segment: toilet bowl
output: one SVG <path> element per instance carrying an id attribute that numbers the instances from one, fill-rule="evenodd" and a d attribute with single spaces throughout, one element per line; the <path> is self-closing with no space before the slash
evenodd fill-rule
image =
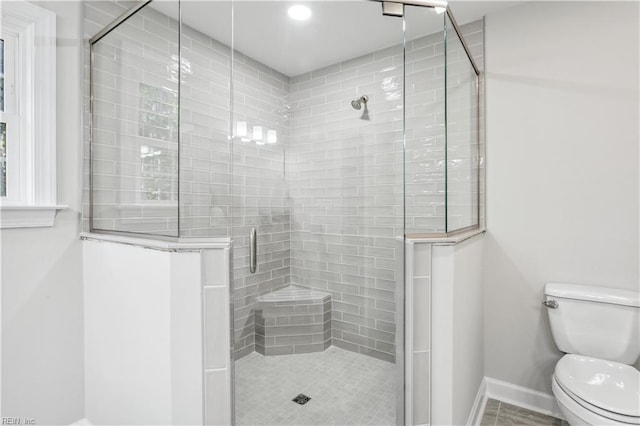
<path id="1" fill-rule="evenodd" d="M 640 425 L 640 372 L 632 367 L 624 364 L 571 354 L 567 354 L 557 363 L 552 382 L 552 389 L 561 410 L 571 425 Z"/>
<path id="2" fill-rule="evenodd" d="M 548 308 L 550 324 L 554 340 L 559 349 L 566 353 L 557 363 L 552 380 L 552 390 L 561 411 L 570 425 L 640 425 L 640 372 L 630 365 L 635 362 L 640 354 L 640 293 L 631 291 L 572 284 L 548 283 L 545 287 L 545 304 Z"/>

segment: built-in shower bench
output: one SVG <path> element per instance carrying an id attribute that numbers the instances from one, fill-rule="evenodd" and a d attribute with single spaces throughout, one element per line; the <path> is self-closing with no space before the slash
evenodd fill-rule
<path id="1" fill-rule="evenodd" d="M 255 320 L 256 324 L 255 341 L 256 351 L 264 355 L 276 355 L 306 353 L 323 351 L 331 345 L 331 297 L 330 293 L 289 284 L 289 286 L 258 296 L 255 312 Z"/>

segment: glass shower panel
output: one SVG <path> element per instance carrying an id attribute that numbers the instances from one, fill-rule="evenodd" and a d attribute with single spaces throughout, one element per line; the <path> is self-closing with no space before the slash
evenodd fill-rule
<path id="1" fill-rule="evenodd" d="M 116 231 L 178 237 L 178 119 L 179 99 L 178 82 L 175 73 L 178 61 L 178 27 L 168 25 L 167 16 L 149 7 L 145 6 L 92 45 L 92 77 L 91 88 L 93 100 L 92 118 L 91 169 L 91 204 L 92 212 L 91 229 L 102 231 Z M 170 1 L 165 4 L 177 14 L 178 1 Z"/>
<path id="2" fill-rule="evenodd" d="M 406 202 L 406 235 L 445 233 L 446 229 L 446 172 L 445 161 L 446 139 L 445 116 L 445 69 L 443 15 L 436 13 L 434 9 L 406 5 L 405 10 L 407 24 L 406 29 L 407 38 L 405 55 L 406 67 L 406 100 L 405 104 L 406 122 L 405 192 Z"/>
<path id="3" fill-rule="evenodd" d="M 446 121 L 447 136 L 446 165 L 447 185 L 446 189 L 447 233 L 478 225 L 479 203 L 478 185 L 479 173 L 479 133 L 478 129 L 479 105 L 478 78 L 464 48 L 463 44 L 450 19 L 446 15 L 446 84 L 447 108 Z"/>
<path id="4" fill-rule="evenodd" d="M 382 16 L 379 2 L 307 2 L 311 15 L 307 22 L 290 19 L 286 2 L 235 2 L 234 6 L 233 121 L 233 208 L 235 339 L 235 384 L 236 424 L 402 424 L 403 378 L 403 137 L 403 18 Z M 256 268 L 252 272 L 251 235 L 255 228 Z"/>
<path id="5" fill-rule="evenodd" d="M 268 33 L 281 35 L 276 25 L 268 19 L 274 7 L 284 8 L 286 3 L 260 2 L 234 2 L 234 41 L 232 87 L 232 145 L 233 185 L 232 232 L 234 247 L 234 350 L 238 359 L 254 351 L 261 342 L 256 336 L 255 303 L 259 295 L 266 294 L 290 284 L 290 209 L 289 190 L 286 179 L 285 156 L 288 140 L 290 106 L 289 97 L 289 77 L 282 70 L 282 63 L 275 60 L 280 52 L 276 41 L 268 42 Z M 251 272 L 250 242 L 252 232 L 255 236 L 255 271 Z M 237 404 L 247 403 L 253 399 L 238 396 Z M 235 418 L 242 424 L 242 416 Z M 248 407 L 243 412 L 252 411 Z"/>
<path id="6" fill-rule="evenodd" d="M 310 1 L 305 13 L 290 10 L 290 4 L 279 1 L 186 1 L 150 1 L 92 44 L 91 75 L 91 222 L 92 230 L 174 237 L 231 237 L 235 419 L 238 424 L 404 424 L 404 237 L 413 234 L 441 234 L 478 225 L 478 80 L 452 21 L 432 8 L 405 5 L 403 17 L 382 15 L 379 3 L 358 1 Z M 429 408 L 418 404 L 411 415 L 415 423 L 429 423 Z"/>
<path id="7" fill-rule="evenodd" d="M 231 23 L 232 9 L 230 1 L 203 2 L 182 0 L 181 4 L 180 97 L 180 237 L 230 237 L 231 215 L 231 162 L 230 121 L 231 99 L 230 85 L 231 69 Z M 158 7 L 163 7 L 160 1 Z"/>

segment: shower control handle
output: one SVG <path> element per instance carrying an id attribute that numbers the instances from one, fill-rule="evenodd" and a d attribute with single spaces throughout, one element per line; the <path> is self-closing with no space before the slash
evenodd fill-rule
<path id="1" fill-rule="evenodd" d="M 249 249 L 249 253 L 250 273 L 255 274 L 257 267 L 257 231 L 255 227 L 251 228 L 249 239 L 250 239 Z"/>

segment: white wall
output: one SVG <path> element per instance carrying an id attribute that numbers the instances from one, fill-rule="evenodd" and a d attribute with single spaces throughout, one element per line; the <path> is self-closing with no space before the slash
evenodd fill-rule
<path id="1" fill-rule="evenodd" d="M 124 424 L 231 424 L 231 372 L 229 274 L 230 249 L 227 242 L 217 243 L 202 242 L 166 243 L 150 240 L 92 235 L 83 243 L 85 328 L 85 395 L 87 420 L 95 425 Z"/>
<path id="2" fill-rule="evenodd" d="M 484 315 L 482 271 L 484 236 L 477 236 L 454 246 L 453 325 L 453 367 L 452 384 L 454 397 L 453 402 L 453 424 L 465 424 L 472 408 L 479 387 L 484 375 Z"/>
<path id="3" fill-rule="evenodd" d="M 83 245 L 85 296 L 85 310 L 86 416 L 94 424 L 170 424 L 172 415 L 171 366 L 171 253 L 120 244 L 86 241 Z"/>
<path id="4" fill-rule="evenodd" d="M 475 398 L 484 375 L 484 343 L 483 336 L 484 322 L 482 270 L 484 238 L 481 234 L 455 245 L 432 245 L 432 328 L 431 401 L 432 405 L 431 424 L 438 425 L 466 424 L 474 404 Z"/>
<path id="5" fill-rule="evenodd" d="M 487 229 L 483 277 L 485 288 L 485 367 L 487 376 L 551 394 L 550 379 L 556 362 L 561 355 L 552 341 L 545 311 L 540 303 L 545 282 L 552 280 L 597 284 L 637 290 L 639 285 L 638 264 L 638 145 L 639 5 L 635 2 L 565 2 L 542 3 L 532 2 L 486 17 L 487 144 Z"/>
<path id="6" fill-rule="evenodd" d="M 1 274 L 2 286 L 2 416 L 25 416 L 35 419 L 38 424 L 68 424 L 83 417 L 83 329 L 81 247 L 78 239 L 80 202 L 81 98 L 81 5 L 76 2 L 42 2 L 37 4 L 56 13 L 58 38 L 57 45 L 57 178 L 58 204 L 68 205 L 69 209 L 58 213 L 54 228 L 5 229 L 0 232 L 2 270 Z"/>
<path id="7" fill-rule="evenodd" d="M 85 296 L 85 312 L 86 418 L 94 424 L 204 424 L 204 368 L 213 368 L 208 356 L 205 367 L 203 359 L 203 335 L 211 348 L 209 337 L 225 336 L 224 330 L 229 330 L 228 310 L 219 310 L 225 316 L 203 334 L 203 281 L 218 285 L 224 290 L 228 290 L 227 266 L 219 266 L 228 257 L 223 250 L 204 250 L 212 254 L 203 260 L 200 251 L 190 249 L 173 252 L 111 242 L 85 241 L 83 245 Z M 228 331 L 225 338 L 217 339 L 216 345 L 223 354 L 214 385 L 218 390 L 216 403 L 220 405 L 219 415 L 229 417 L 230 405 L 228 387 L 229 346 L 220 342 L 229 342 Z M 215 306 L 228 306 L 228 292 L 210 298 Z M 215 414 L 206 413 L 217 425 Z M 209 314 L 218 314 L 207 304 Z"/>

